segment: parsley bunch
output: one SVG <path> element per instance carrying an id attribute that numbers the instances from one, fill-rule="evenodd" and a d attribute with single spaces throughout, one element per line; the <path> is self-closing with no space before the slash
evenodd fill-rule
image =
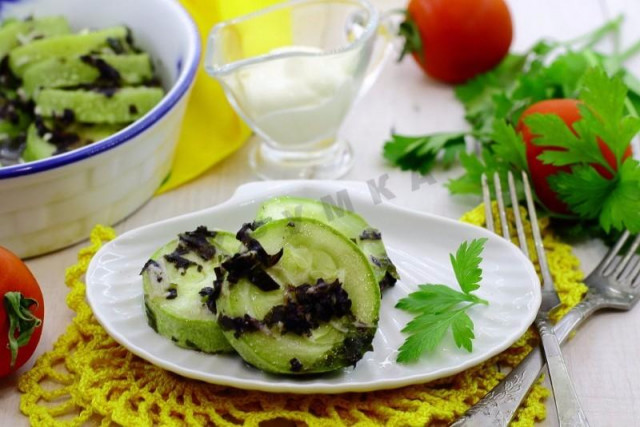
<path id="1" fill-rule="evenodd" d="M 396 307 L 416 315 L 401 331 L 410 334 L 398 351 L 397 361 L 401 363 L 409 363 L 417 360 L 422 353 L 434 350 L 441 341 L 447 331 L 451 328 L 456 346 L 471 352 L 474 335 L 474 326 L 473 322 L 466 312 L 471 307 L 478 304 L 488 305 L 488 302 L 472 294 L 477 289 L 482 278 L 482 271 L 479 265 L 482 260 L 481 255 L 487 238 L 474 239 L 471 243 L 463 242 L 458 249 L 455 256 L 450 254 L 451 263 L 457 280 L 462 292 L 457 291 L 447 286 L 440 284 L 419 284 L 419 290 L 398 301 Z"/>
<path id="2" fill-rule="evenodd" d="M 447 186 L 452 194 L 481 194 L 481 174 L 499 173 L 504 178 L 508 170 L 527 170 L 524 142 L 514 128 L 524 110 L 538 101 L 556 98 L 580 98 L 582 119 L 572 125 L 577 135 L 555 115 L 533 115 L 524 120 L 532 133 L 537 136 L 534 144 L 561 147 L 564 151 L 546 151 L 539 157 L 543 162 L 558 165 L 571 165 L 571 172 L 550 176 L 550 186 L 577 216 L 570 221 L 579 229 L 591 231 L 595 228 L 607 232 L 628 228 L 632 231 L 640 231 L 640 173 L 637 161 L 622 158 L 632 138 L 639 130 L 637 117 L 640 110 L 640 81 L 619 65 L 640 50 L 640 41 L 624 51 L 606 55 L 592 49 L 607 34 L 619 35 L 622 17 L 605 24 L 591 33 L 568 42 L 540 41 L 525 53 L 508 55 L 498 67 L 455 88 L 456 97 L 464 106 L 466 119 L 472 130 L 412 137 L 395 135 L 384 146 L 384 157 L 396 166 L 426 174 L 437 164 L 449 168 L 458 158 L 465 171 L 463 175 L 448 182 Z M 615 153 L 617 169 L 611 167 L 596 144 L 599 136 Z M 470 138 L 478 142 L 479 155 L 466 152 L 466 141 Z M 614 177 L 605 179 L 592 166 L 601 165 Z"/>

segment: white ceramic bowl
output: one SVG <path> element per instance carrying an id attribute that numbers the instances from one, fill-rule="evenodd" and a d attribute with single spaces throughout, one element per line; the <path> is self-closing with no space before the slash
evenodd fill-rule
<path id="1" fill-rule="evenodd" d="M 174 0 L 24 0 L 0 3 L 0 15 L 3 19 L 10 16 L 16 17 L 58 15 L 67 17 L 74 30 L 103 28 L 124 23 L 132 29 L 135 43 L 150 54 L 167 93 L 161 102 L 145 116 L 119 132 L 106 139 L 73 151 L 38 161 L 0 168 L 0 245 L 8 248 L 21 257 L 33 256 L 64 247 L 86 238 L 94 224 L 112 224 L 126 217 L 150 198 L 169 172 L 189 93 L 199 64 L 200 42 L 197 28 L 186 11 Z"/>

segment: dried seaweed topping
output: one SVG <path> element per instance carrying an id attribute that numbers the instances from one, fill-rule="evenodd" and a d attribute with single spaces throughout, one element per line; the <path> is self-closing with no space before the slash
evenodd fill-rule
<path id="1" fill-rule="evenodd" d="M 265 268 L 271 267 L 279 261 L 283 254 L 283 249 L 272 255 L 268 254 L 259 242 L 255 239 L 251 237 L 250 232 L 253 231 L 265 223 L 261 221 L 255 221 L 250 223 L 245 223 L 237 233 L 236 235 L 236 239 L 242 242 L 249 251 L 255 251 L 260 262 Z"/>
<path id="2" fill-rule="evenodd" d="M 216 274 L 216 278 L 213 282 L 213 287 L 204 287 L 199 291 L 199 295 L 203 297 L 203 301 L 207 307 L 213 314 L 217 314 L 217 309 L 216 302 L 221 292 L 223 279 L 222 274 L 219 267 L 215 267 Z"/>
<path id="3" fill-rule="evenodd" d="M 381 240 L 381 235 L 380 231 L 374 228 L 368 228 L 364 230 L 363 231 L 360 236 L 359 235 L 360 240 Z"/>
<path id="4" fill-rule="evenodd" d="M 340 318 L 346 315 L 350 315 L 352 303 L 347 293 L 338 280 L 328 283 L 322 279 L 318 279 L 315 285 L 305 284 L 296 287 L 290 286 L 287 290 L 284 304 L 273 307 L 264 318 L 265 326 L 280 326 L 282 335 L 290 332 L 299 335 L 311 335 L 311 330 L 335 318 Z"/>
<path id="5" fill-rule="evenodd" d="M 179 238 L 180 244 L 185 246 L 189 251 L 193 251 L 201 258 L 206 261 L 212 259 L 216 253 L 216 249 L 214 245 L 209 242 L 208 238 L 212 238 L 216 236 L 216 232 L 208 230 L 206 226 L 199 226 L 195 230 L 179 234 Z"/>
<path id="6" fill-rule="evenodd" d="M 40 116 L 36 116 L 34 122 L 38 135 L 43 139 L 52 144 L 57 148 L 54 154 L 59 154 L 68 151 L 73 148 L 80 142 L 80 138 L 78 134 L 64 131 L 64 126 L 54 126 L 53 128 L 49 128 L 44 122 L 43 118 Z"/>
<path id="7" fill-rule="evenodd" d="M 292 373 L 293 372 L 299 372 L 303 367 L 302 363 L 296 358 L 293 358 L 289 361 Z"/>
<path id="8" fill-rule="evenodd" d="M 68 126 L 74 123 L 75 119 L 75 114 L 71 109 L 67 108 L 65 108 L 61 116 L 57 117 L 60 125 L 64 126 Z"/>
<path id="9" fill-rule="evenodd" d="M 155 267 L 159 269 L 160 267 L 159 263 L 152 259 L 149 259 L 144 265 L 141 270 L 139 274 L 141 275 L 151 267 Z"/>
<path id="10" fill-rule="evenodd" d="M 175 251 L 169 254 L 164 255 L 165 260 L 170 263 L 174 265 L 177 270 L 182 270 L 181 274 L 184 275 L 189 267 L 193 266 L 197 266 L 199 271 L 201 272 L 202 266 L 182 256 L 186 253 L 182 251 L 180 245 Z"/>
<path id="11" fill-rule="evenodd" d="M 381 268 L 388 268 L 393 266 L 393 265 L 390 259 L 386 256 L 376 257 L 372 255 L 370 255 L 370 259 L 372 263 Z"/>
<path id="12" fill-rule="evenodd" d="M 99 79 L 103 82 L 107 82 L 111 83 L 115 85 L 119 84 L 121 80 L 121 76 L 117 69 L 114 68 L 101 58 L 91 55 L 80 55 L 80 60 L 86 64 L 93 67 L 98 70 L 99 74 Z"/>
<path id="13" fill-rule="evenodd" d="M 257 253 L 253 251 L 245 251 L 247 252 L 237 253 L 222 263 L 222 267 L 227 273 L 227 280 L 231 283 L 236 283 L 240 278 L 245 276 L 254 266 L 258 265 Z"/>
<path id="14" fill-rule="evenodd" d="M 107 43 L 114 53 L 118 55 L 127 53 L 126 52 L 126 50 L 121 40 L 117 38 L 112 37 L 108 37 L 106 40 Z"/>
<path id="15" fill-rule="evenodd" d="M 264 269 L 259 266 L 255 266 L 247 273 L 247 278 L 252 284 L 256 286 L 264 292 L 276 290 L 280 288 L 280 286 Z"/>
<path id="16" fill-rule="evenodd" d="M 167 290 L 167 294 L 166 299 L 171 300 L 177 298 L 178 294 L 177 289 L 177 285 L 175 284 L 171 284 L 169 288 Z"/>
<path id="17" fill-rule="evenodd" d="M 231 317 L 223 315 L 219 317 L 218 322 L 223 330 L 234 330 L 234 337 L 239 338 L 243 333 L 250 332 L 254 332 L 260 330 L 261 326 L 261 322 L 247 314 L 242 317 Z"/>
<path id="18" fill-rule="evenodd" d="M 389 288 L 394 286 L 397 281 L 397 278 L 392 275 L 389 271 L 386 271 L 384 276 L 379 282 L 379 286 L 381 291 L 383 291 Z"/>

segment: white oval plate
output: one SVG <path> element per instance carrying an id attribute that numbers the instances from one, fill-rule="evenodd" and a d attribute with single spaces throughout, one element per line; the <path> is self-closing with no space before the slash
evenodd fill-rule
<path id="1" fill-rule="evenodd" d="M 533 321 L 540 304 L 540 284 L 532 265 L 514 245 L 484 229 L 448 219 L 408 210 L 386 203 L 377 203 L 363 183 L 306 181 L 253 182 L 240 187 L 230 200 L 217 206 L 132 230 L 105 245 L 94 257 L 87 272 L 87 298 L 97 319 L 115 340 L 137 355 L 160 367 L 184 376 L 216 384 L 274 392 L 309 393 L 334 393 L 386 389 L 430 381 L 457 373 L 482 362 L 506 349 L 522 335 Z M 240 357 L 229 355 L 210 355 L 177 347 L 169 340 L 155 333 L 147 324 L 143 307 L 142 281 L 139 272 L 152 253 L 179 233 L 201 225 L 235 231 L 244 223 L 253 219 L 261 202 L 277 195 L 295 195 L 337 202 L 359 213 L 372 225 L 381 229 L 389 254 L 402 277 L 395 287 L 385 292 L 382 300 L 379 327 L 373 343 L 374 348 L 356 366 L 325 375 L 306 378 L 270 375 L 244 364 Z M 400 364 L 396 362 L 397 350 L 406 337 L 401 330 L 411 317 L 393 306 L 398 300 L 416 289 L 419 283 L 440 283 L 456 285 L 448 254 L 454 252 L 462 241 L 479 237 L 488 237 L 483 256 L 483 279 L 477 295 L 489 301 L 490 306 L 474 306 L 468 311 L 476 327 L 472 353 L 457 348 L 449 334 L 435 352 L 424 356 L 415 364 Z"/>

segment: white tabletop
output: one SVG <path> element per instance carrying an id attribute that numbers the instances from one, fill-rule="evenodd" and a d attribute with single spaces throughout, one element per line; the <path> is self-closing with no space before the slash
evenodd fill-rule
<path id="1" fill-rule="evenodd" d="M 341 132 L 354 146 L 357 164 L 345 179 L 376 182 L 386 180 L 386 186 L 393 195 L 393 202 L 406 207 L 454 218 L 477 205 L 480 200 L 475 197 L 451 197 L 443 184 L 451 177 L 461 173 L 457 168 L 447 171 L 437 170 L 433 173 L 434 183 L 423 183 L 416 191 L 412 191 L 412 175 L 387 166 L 381 155 L 382 144 L 392 128 L 401 133 L 414 134 L 463 129 L 465 125 L 462 107 L 456 102 L 451 88 L 428 79 L 411 59 L 400 64 L 388 62 L 372 88 L 354 107 Z M 580 329 L 576 337 L 564 347 L 565 356 L 579 396 L 592 426 L 640 426 L 640 309 L 626 313 L 607 312 L 598 314 Z M 567 39 L 584 33 L 622 12 L 626 14 L 622 42 L 628 44 L 640 39 L 640 1 L 634 0 L 509 0 L 515 28 L 514 51 L 521 51 L 543 36 L 561 39 Z M 116 225 L 116 231 L 121 232 L 162 219 L 214 205 L 228 198 L 240 184 L 254 180 L 247 163 L 247 146 L 195 181 L 153 199 L 126 220 Z M 73 313 L 65 306 L 64 269 L 75 262 L 76 253 L 86 242 L 54 253 L 29 260 L 28 264 L 42 286 L 47 308 L 44 330 L 37 354 L 49 350 L 71 321 Z M 14 376 L 0 381 L 0 424 L 14 426 L 27 424 L 27 419 L 19 413 L 19 395 Z M 606 250 L 600 242 L 589 242 L 575 248 L 587 274 Z M 377 0 L 382 10 L 404 4 L 397 0 Z M 640 60 L 628 63 L 640 76 Z M 556 425 L 551 407 L 550 416 L 544 425 Z M 33 357 L 21 373 L 35 362 Z"/>

